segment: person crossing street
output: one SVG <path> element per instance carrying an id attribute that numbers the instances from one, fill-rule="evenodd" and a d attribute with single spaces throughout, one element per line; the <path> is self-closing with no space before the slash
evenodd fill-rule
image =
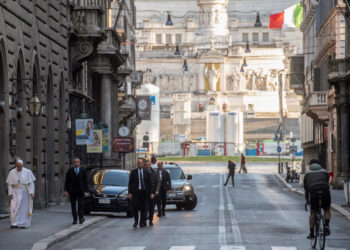
<path id="1" fill-rule="evenodd" d="M 228 162 L 228 166 L 229 172 L 225 183 L 224 186 L 226 186 L 231 176 L 232 180 L 232 185 L 234 188 L 234 179 L 236 164 L 230 160 Z"/>
<path id="2" fill-rule="evenodd" d="M 155 198 L 156 197 L 159 195 L 160 185 L 160 180 L 159 176 L 156 171 L 152 168 L 151 163 L 148 159 L 145 164 L 146 168 L 146 169 L 149 173 L 151 177 L 151 194 L 153 194 Z M 155 199 L 151 199 L 150 195 L 147 199 L 147 217 L 149 221 L 149 225 L 152 226 L 153 224 L 153 217 L 154 213 Z"/>
<path id="3" fill-rule="evenodd" d="M 169 173 L 165 170 L 163 168 L 163 162 L 158 162 L 158 173 L 160 180 L 160 190 L 159 195 L 157 199 L 157 205 L 158 213 L 157 215 L 158 217 L 165 216 L 166 201 L 166 197 L 167 193 L 171 191 L 171 179 Z"/>

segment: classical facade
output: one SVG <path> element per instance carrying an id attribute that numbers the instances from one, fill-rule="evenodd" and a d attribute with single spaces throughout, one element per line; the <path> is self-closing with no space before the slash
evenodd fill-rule
<path id="1" fill-rule="evenodd" d="M 187 140 L 195 140 L 206 136 L 206 111 L 215 111 L 222 112 L 239 111 L 244 113 L 245 139 L 254 141 L 259 140 L 272 139 L 281 122 L 283 131 L 288 137 L 292 131 L 294 137 L 299 138 L 298 118 L 300 114 L 299 98 L 289 87 L 289 57 L 301 53 L 302 43 L 300 31 L 296 29 L 276 30 L 268 29 L 269 15 L 280 12 L 299 1 L 292 0 L 276 2 L 270 5 L 257 1 L 247 1 L 207 0 L 151 1 L 137 0 L 137 69 L 144 71 L 144 83 L 154 84 L 160 88 L 160 130 L 161 139 L 173 139 L 180 135 L 185 136 Z M 190 122 L 185 124 L 176 120 L 176 95 L 189 93 L 186 100 L 190 102 Z"/>
<path id="2" fill-rule="evenodd" d="M 68 21 L 68 10 L 67 1 L 0 1 L 0 125 L 0 182 L 2 191 L 0 195 L 0 210 L 8 210 L 9 200 L 6 193 L 6 179 L 9 169 L 13 167 L 13 156 L 20 156 L 24 161 L 24 165 L 33 171 L 36 177 L 36 192 L 35 207 L 43 207 L 47 202 L 60 202 L 62 197 L 64 175 L 68 165 L 68 154 L 66 126 L 68 111 L 69 62 L 68 45 L 68 29 L 70 25 Z M 39 116 L 31 117 L 28 110 L 28 102 L 33 95 L 37 95 L 42 104 L 42 111 Z"/>
<path id="3" fill-rule="evenodd" d="M 340 187 L 342 179 L 340 176 L 344 174 L 340 167 L 339 155 L 342 148 L 336 143 L 343 140 L 339 136 L 340 121 L 337 115 L 337 99 L 336 88 L 332 83 L 337 77 L 328 77 L 330 66 L 335 60 L 342 60 L 346 57 L 344 48 L 345 42 L 345 21 L 343 13 L 346 11 L 345 4 L 341 1 L 320 0 L 322 1 L 306 0 L 302 2 L 304 10 L 304 20 L 301 26 L 304 40 L 304 64 L 305 80 L 304 85 L 300 86 L 305 94 L 302 103 L 302 144 L 304 151 L 304 165 L 307 167 L 310 160 L 314 158 L 319 159 L 327 170 L 335 172 L 334 187 Z"/>

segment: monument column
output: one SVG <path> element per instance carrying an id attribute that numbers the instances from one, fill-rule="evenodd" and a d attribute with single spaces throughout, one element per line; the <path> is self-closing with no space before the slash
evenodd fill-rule
<path id="1" fill-rule="evenodd" d="M 107 159 L 111 159 L 112 155 L 111 153 L 112 151 L 112 138 L 111 134 L 112 128 L 112 81 L 111 74 L 105 73 L 103 75 L 102 73 L 101 88 L 101 112 L 102 110 L 101 116 L 102 122 L 106 123 L 108 126 L 108 152 L 104 152 L 104 158 Z"/>

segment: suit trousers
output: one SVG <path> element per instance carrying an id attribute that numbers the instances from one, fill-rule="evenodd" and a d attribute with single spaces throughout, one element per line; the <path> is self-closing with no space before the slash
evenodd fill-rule
<path id="1" fill-rule="evenodd" d="M 147 197 L 148 202 L 147 203 L 147 220 L 148 218 L 151 223 L 153 221 L 154 211 L 155 202 L 155 198 L 153 199 L 152 199 L 149 197 Z"/>
<path id="2" fill-rule="evenodd" d="M 132 202 L 134 219 L 136 224 L 146 224 L 146 212 L 147 198 L 147 194 L 145 190 L 137 190 L 135 194 L 133 196 Z M 139 221 L 139 210 L 141 215 L 140 222 Z"/>
<path id="3" fill-rule="evenodd" d="M 166 201 L 166 191 L 162 189 L 161 189 L 159 193 L 158 200 L 157 198 L 157 203 L 158 215 L 162 214 L 160 213 L 165 213 Z"/>
<path id="4" fill-rule="evenodd" d="M 78 203 L 78 213 L 79 219 L 85 218 L 84 217 L 84 197 L 82 194 L 74 192 L 70 193 L 69 193 L 71 205 L 72 215 L 74 220 L 77 220 L 77 212 L 76 203 Z"/>
<path id="5" fill-rule="evenodd" d="M 234 187 L 234 178 L 235 172 L 233 171 L 234 172 L 230 171 L 227 177 L 226 181 L 224 185 L 226 186 L 231 176 L 232 180 L 232 184 Z"/>

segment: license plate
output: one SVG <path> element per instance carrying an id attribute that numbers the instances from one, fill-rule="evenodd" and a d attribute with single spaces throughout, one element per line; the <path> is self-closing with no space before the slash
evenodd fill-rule
<path id="1" fill-rule="evenodd" d="M 172 193 L 168 194 L 169 199 L 170 198 L 173 198 L 177 196 L 177 194 L 173 193 Z"/>
<path id="2" fill-rule="evenodd" d="M 108 199 L 99 199 L 99 203 L 102 204 L 110 204 L 110 200 Z"/>

